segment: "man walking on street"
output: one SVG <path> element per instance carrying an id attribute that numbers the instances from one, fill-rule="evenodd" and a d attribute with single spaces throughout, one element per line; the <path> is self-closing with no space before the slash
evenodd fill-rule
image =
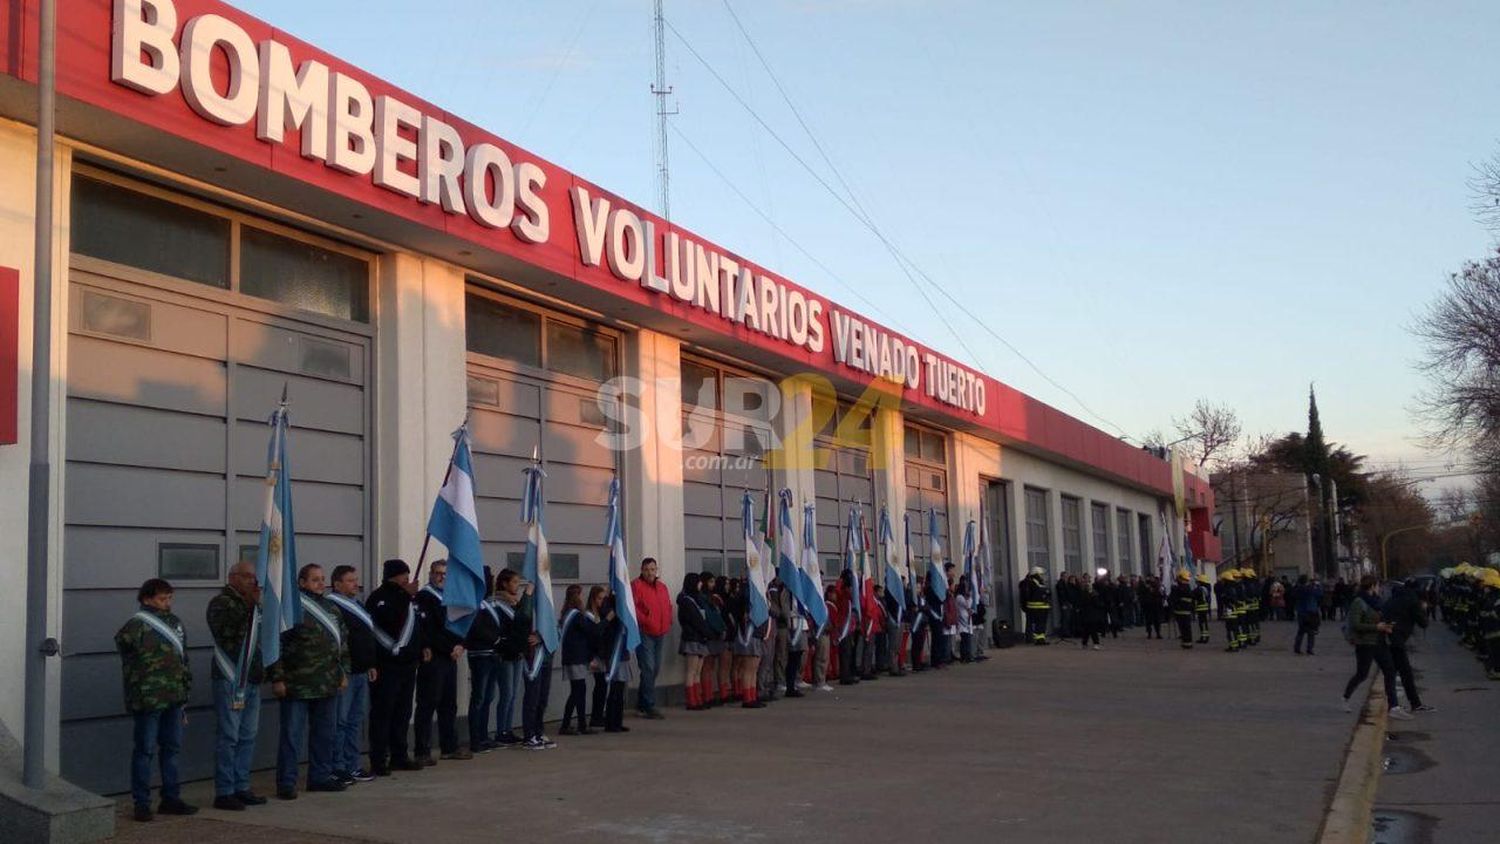
<path id="1" fill-rule="evenodd" d="M 1391 659 L 1406 695 L 1408 708 L 1414 712 L 1434 711 L 1434 707 L 1422 703 L 1416 684 L 1407 646 L 1409 640 L 1416 627 L 1427 628 L 1427 614 L 1421 602 L 1415 580 L 1409 580 L 1404 583 L 1394 583 L 1392 596 L 1382 608 L 1382 618 L 1394 627 L 1388 636 Z"/>
<path id="2" fill-rule="evenodd" d="M 1292 590 L 1291 603 L 1298 625 L 1294 643 L 1294 653 L 1302 654 L 1304 637 L 1306 641 L 1306 655 L 1314 655 L 1315 641 L 1322 619 L 1323 589 L 1320 583 L 1315 580 L 1310 581 L 1308 575 L 1299 575 L 1298 583 Z"/>
<path id="3" fill-rule="evenodd" d="M 239 561 L 230 568 L 227 585 L 209 602 L 206 614 L 208 626 L 213 639 L 212 688 L 216 719 L 214 809 L 242 812 L 247 806 L 264 804 L 267 799 L 251 791 L 249 777 L 255 749 L 260 711 L 260 687 L 264 673 L 258 641 L 245 642 L 254 627 L 251 620 L 260 602 L 260 593 L 253 562 Z"/>
<path id="4" fill-rule="evenodd" d="M 646 557 L 641 562 L 640 575 L 630 583 L 641 640 L 635 652 L 640 671 L 637 708 L 642 717 L 659 720 L 664 717 L 657 708 L 656 695 L 656 680 L 660 667 L 664 639 L 671 629 L 674 606 L 669 590 L 658 578 L 658 562 L 654 558 Z"/>

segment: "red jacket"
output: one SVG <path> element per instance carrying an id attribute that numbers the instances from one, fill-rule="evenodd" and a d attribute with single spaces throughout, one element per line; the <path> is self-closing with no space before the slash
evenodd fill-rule
<path id="1" fill-rule="evenodd" d="M 883 633 L 885 629 L 884 611 L 879 601 L 875 598 L 872 580 L 867 577 L 861 603 L 861 608 L 864 619 L 865 629 L 865 635 L 869 637 Z"/>
<path id="2" fill-rule="evenodd" d="M 631 590 L 635 605 L 640 632 L 646 636 L 664 636 L 670 631 L 673 619 L 673 603 L 667 586 L 658 578 L 652 585 L 638 577 L 631 581 Z"/>
<path id="3" fill-rule="evenodd" d="M 841 641 L 845 631 L 844 626 L 851 613 L 853 596 L 851 591 L 840 578 L 834 585 L 835 593 L 832 612 L 830 616 L 830 627 L 835 642 Z M 858 632 L 852 625 L 848 633 Z"/>

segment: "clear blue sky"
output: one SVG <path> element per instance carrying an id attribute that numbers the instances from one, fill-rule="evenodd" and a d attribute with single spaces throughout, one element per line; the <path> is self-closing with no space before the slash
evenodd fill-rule
<path id="1" fill-rule="evenodd" d="M 734 10 L 875 222 L 924 270 L 1113 426 L 1088 413 L 959 313 L 946 313 L 989 374 L 1107 430 L 1139 436 L 1205 397 L 1237 408 L 1251 433 L 1304 429 L 1307 384 L 1316 381 L 1325 432 L 1381 463 L 1403 457 L 1424 461 L 1409 408 L 1422 382 L 1411 366 L 1420 350 L 1404 329 L 1460 263 L 1492 249 L 1493 240 L 1468 211 L 1470 165 L 1500 150 L 1500 3 L 922 2 L 918 0 L 731 0 Z M 356 2 L 352 0 L 238 0 L 239 7 L 644 205 L 654 204 L 653 40 L 650 0 Z M 756 205 L 838 277 L 832 277 L 744 204 L 678 135 L 672 134 L 672 217 L 717 242 L 967 361 L 973 362 L 875 239 L 769 135 L 668 31 L 668 72 L 680 113 L 671 121 Z M 667 18 L 781 136 L 830 183 L 837 184 L 718 0 L 667 0 Z"/>

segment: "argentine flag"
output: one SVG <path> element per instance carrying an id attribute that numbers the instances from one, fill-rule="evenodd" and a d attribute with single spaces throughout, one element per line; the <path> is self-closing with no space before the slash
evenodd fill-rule
<path id="1" fill-rule="evenodd" d="M 826 626 L 828 621 L 827 606 L 823 598 L 821 571 L 817 554 L 816 539 L 815 505 L 806 502 L 803 509 L 803 528 L 801 556 L 798 574 L 803 591 L 803 603 L 819 631 Z"/>
<path id="2" fill-rule="evenodd" d="M 524 470 L 526 477 L 521 514 L 522 521 L 529 526 L 522 573 L 523 578 L 533 584 L 533 630 L 541 638 L 541 643 L 533 657 L 529 672 L 533 678 L 539 674 L 545 658 L 559 649 L 559 629 L 552 591 L 550 555 L 544 529 L 544 506 L 543 481 L 546 475 L 538 463 Z"/>
<path id="3" fill-rule="evenodd" d="M 281 403 L 270 420 L 272 431 L 268 452 L 268 467 L 266 479 L 266 499 L 256 561 L 256 574 L 262 593 L 260 636 L 260 648 L 264 664 L 269 665 L 279 661 L 281 634 L 297 626 L 301 620 L 301 604 L 297 579 L 298 569 L 287 448 L 288 411 L 284 391 Z"/>
<path id="4" fill-rule="evenodd" d="M 767 593 L 768 584 L 762 562 L 763 538 L 757 538 L 754 523 L 753 498 L 748 491 L 743 494 L 741 513 L 747 565 L 747 582 L 749 589 L 749 607 L 751 624 L 757 627 L 766 623 L 769 618 L 769 611 Z"/>
<path id="5" fill-rule="evenodd" d="M 807 605 L 805 589 L 800 575 L 799 554 L 791 518 L 792 495 L 790 490 L 783 488 L 778 495 L 778 510 L 776 535 L 777 559 L 777 572 L 784 585 L 803 606 Z"/>
<path id="6" fill-rule="evenodd" d="M 896 623 L 900 624 L 904 614 L 905 592 L 895 555 L 893 529 L 890 521 L 888 508 L 882 504 L 878 525 L 879 541 L 884 550 L 883 556 L 885 561 L 884 578 L 886 591 L 894 599 L 896 607 Z"/>
<path id="7" fill-rule="evenodd" d="M 465 636 L 485 596 L 484 566 L 474 498 L 474 481 L 468 428 L 467 421 L 453 434 L 455 447 L 445 479 L 433 507 L 427 528 L 429 535 L 443 544 L 448 552 L 448 576 L 442 595 L 448 629 L 458 636 Z"/>
<path id="8" fill-rule="evenodd" d="M 615 612 L 625 627 L 625 647 L 632 652 L 639 646 L 641 640 L 636 609 L 630 584 L 630 574 L 623 541 L 619 503 L 620 483 L 617 476 L 611 483 L 609 490 L 609 504 L 605 540 L 610 556 L 609 585 L 615 597 Z M 611 666 L 611 680 L 616 666 Z"/>
<path id="9" fill-rule="evenodd" d="M 928 585 L 939 601 L 946 601 L 947 595 L 946 578 L 943 571 L 943 551 L 941 543 L 940 522 L 935 508 L 929 508 L 929 543 L 930 553 L 928 579 Z"/>
<path id="10" fill-rule="evenodd" d="M 976 520 L 971 519 L 966 524 L 963 542 L 964 571 L 970 586 L 970 593 L 971 607 L 977 604 L 977 568 L 976 564 L 977 552 Z"/>
<path id="11" fill-rule="evenodd" d="M 974 568 L 974 597 L 976 604 L 985 602 L 985 591 L 990 579 L 991 559 L 992 561 L 987 519 L 983 509 L 980 510 L 979 533 L 976 564 Z"/>
<path id="12" fill-rule="evenodd" d="M 864 549 L 862 515 L 858 507 L 850 509 L 844 552 L 844 570 L 852 575 L 850 612 L 845 621 L 845 629 L 840 632 L 840 639 L 847 636 L 853 626 L 862 616 L 863 572 L 864 565 L 863 560 Z"/>

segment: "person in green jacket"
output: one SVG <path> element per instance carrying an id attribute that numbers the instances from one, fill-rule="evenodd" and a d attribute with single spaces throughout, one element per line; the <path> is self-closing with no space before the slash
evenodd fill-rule
<path id="1" fill-rule="evenodd" d="M 333 755 L 336 727 L 335 695 L 346 686 L 350 667 L 347 630 L 340 612 L 322 596 L 327 583 L 322 567 L 310 563 L 299 570 L 298 580 L 302 614 L 300 623 L 281 635 L 281 658 L 267 669 L 274 694 L 280 701 L 280 729 L 277 768 L 277 797 L 284 800 L 295 799 L 300 748 L 307 741 L 309 760 L 307 791 L 343 792 L 347 786 L 333 775 Z"/>
<path id="2" fill-rule="evenodd" d="M 1351 710 L 1350 699 L 1357 688 L 1361 686 L 1368 676 L 1372 661 L 1378 666 L 1383 676 L 1389 718 L 1408 721 L 1413 716 L 1398 704 L 1396 689 L 1396 674 L 1387 639 L 1393 628 L 1392 624 L 1382 621 L 1380 611 L 1379 578 L 1367 574 L 1359 582 L 1358 594 L 1349 605 L 1347 623 L 1356 656 L 1356 672 L 1346 685 L 1342 698 L 1342 704 L 1346 712 Z"/>
<path id="3" fill-rule="evenodd" d="M 198 810 L 181 799 L 177 759 L 186 722 L 185 708 L 193 680 L 187 658 L 184 628 L 180 620 L 170 611 L 175 591 L 168 581 L 154 577 L 144 582 L 138 591 L 139 610 L 119 629 L 114 639 L 122 661 L 125 703 L 134 720 L 131 778 L 135 820 L 140 822 L 154 819 L 150 803 L 151 766 L 154 754 L 160 757 L 161 791 L 157 813 L 190 816 Z"/>

